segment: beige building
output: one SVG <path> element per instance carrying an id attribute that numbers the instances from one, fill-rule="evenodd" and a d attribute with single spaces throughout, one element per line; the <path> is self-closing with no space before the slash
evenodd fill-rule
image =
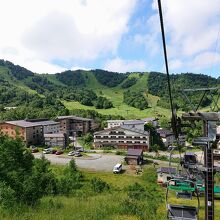
<path id="1" fill-rule="evenodd" d="M 68 137 L 73 136 L 75 132 L 78 135 L 84 134 L 91 130 L 97 129 L 96 128 L 96 124 L 93 119 L 84 118 L 80 117 L 72 116 L 60 116 L 55 120 L 58 121 L 60 124 L 60 132 L 63 133 L 67 134 Z"/>
<path id="2" fill-rule="evenodd" d="M 8 121 L 0 123 L 0 128 L 2 132 L 10 137 L 14 138 L 17 136 L 21 138 L 27 146 L 34 145 L 38 145 L 43 143 L 43 128 L 41 125 L 37 125 L 34 123 L 23 120 L 20 120 L 16 121 Z"/>

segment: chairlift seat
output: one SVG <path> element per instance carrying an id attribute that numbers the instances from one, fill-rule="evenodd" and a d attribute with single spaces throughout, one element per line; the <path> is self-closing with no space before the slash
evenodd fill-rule
<path id="1" fill-rule="evenodd" d="M 188 206 L 176 205 L 168 204 L 168 218 L 172 220 L 197 220 L 198 218 L 198 211 L 196 207 L 192 206 Z"/>
<path id="2" fill-rule="evenodd" d="M 181 199 L 192 200 L 192 192 L 184 191 L 180 192 L 176 192 L 176 197 Z"/>

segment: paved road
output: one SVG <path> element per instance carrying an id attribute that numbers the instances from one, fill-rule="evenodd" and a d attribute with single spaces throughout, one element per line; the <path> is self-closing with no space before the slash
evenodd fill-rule
<path id="1" fill-rule="evenodd" d="M 87 169 L 98 171 L 107 171 L 111 172 L 115 164 L 123 162 L 124 158 L 124 156 L 115 155 L 101 154 L 88 154 L 88 157 L 83 157 L 85 156 L 78 158 L 74 158 L 78 167 L 82 168 Z M 63 165 L 68 164 L 72 157 L 67 156 L 63 155 L 59 155 L 59 156 L 51 154 L 45 154 L 45 157 L 53 164 L 59 164 Z M 33 155 L 37 158 L 39 158 L 43 155 L 41 153 L 37 153 Z"/>

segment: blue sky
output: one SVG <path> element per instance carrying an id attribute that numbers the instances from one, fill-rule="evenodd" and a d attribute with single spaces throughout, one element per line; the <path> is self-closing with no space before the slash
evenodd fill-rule
<path id="1" fill-rule="evenodd" d="M 0 23 L 2 31 L 0 41 L 0 58 L 6 59 L 39 73 L 53 73 L 63 71 L 67 69 L 103 69 L 120 72 L 135 71 L 159 71 L 164 72 L 164 62 L 157 4 L 156 0 L 52 0 L 21 0 L 17 1 L 9 0 L 0 0 L 2 11 L 0 15 Z M 170 70 L 171 73 L 191 72 L 207 74 L 216 77 L 220 77 L 220 0 L 162 0 Z"/>

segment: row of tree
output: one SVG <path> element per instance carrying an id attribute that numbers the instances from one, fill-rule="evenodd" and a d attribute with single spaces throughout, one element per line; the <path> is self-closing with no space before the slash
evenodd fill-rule
<path id="1" fill-rule="evenodd" d="M 128 90 L 125 92 L 124 93 L 123 100 L 126 104 L 139 109 L 142 110 L 146 109 L 148 107 L 148 103 L 146 99 L 143 94 L 144 93 L 140 91 L 136 92 Z"/>

